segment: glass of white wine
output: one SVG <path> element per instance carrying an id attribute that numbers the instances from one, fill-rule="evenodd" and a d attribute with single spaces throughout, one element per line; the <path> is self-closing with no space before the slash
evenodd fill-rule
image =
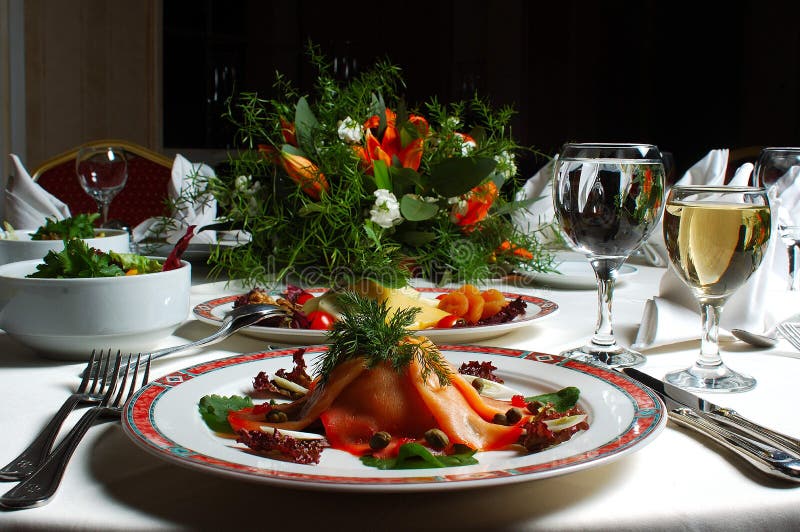
<path id="1" fill-rule="evenodd" d="M 697 359 L 692 367 L 666 374 L 665 380 L 680 387 L 702 392 L 737 392 L 752 389 L 757 381 L 752 377 L 733 371 L 724 364 L 719 353 L 718 328 L 723 307 L 728 298 L 748 280 L 762 262 L 770 239 L 771 213 L 767 192 L 763 187 L 705 186 L 674 186 L 669 193 L 664 214 L 663 231 L 670 262 L 681 280 L 692 290 L 700 305 L 702 324 L 701 348 Z"/>
<path id="2" fill-rule="evenodd" d="M 595 273 L 598 287 L 598 317 L 594 335 L 582 346 L 560 353 L 565 356 L 591 362 L 599 362 L 612 367 L 624 367 L 637 365 L 646 361 L 643 355 L 618 343 L 613 335 L 612 312 L 613 292 L 618 271 L 630 254 L 644 244 L 657 225 L 664 207 L 665 174 L 661 153 L 656 146 L 644 144 L 606 143 L 566 143 L 555 161 L 553 188 L 553 204 L 559 227 L 573 248 L 585 254 Z"/>

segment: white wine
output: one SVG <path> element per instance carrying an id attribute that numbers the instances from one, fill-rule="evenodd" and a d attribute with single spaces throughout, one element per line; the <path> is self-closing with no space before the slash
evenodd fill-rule
<path id="1" fill-rule="evenodd" d="M 672 264 L 684 281 L 705 297 L 726 297 L 743 285 L 761 263 L 770 237 L 770 210 L 768 206 L 738 203 L 710 203 L 677 201 L 666 204 L 663 224 L 665 241 Z"/>

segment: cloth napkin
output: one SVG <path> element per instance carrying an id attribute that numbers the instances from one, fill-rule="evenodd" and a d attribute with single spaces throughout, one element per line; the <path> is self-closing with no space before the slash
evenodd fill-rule
<path id="1" fill-rule="evenodd" d="M 530 203 L 526 208 L 513 211 L 511 216 L 513 225 L 521 232 L 528 233 L 539 231 L 542 243 L 557 240 L 557 230 L 553 224 L 554 218 L 554 211 L 552 197 L 552 183 L 554 168 L 554 160 L 552 159 L 530 177 L 515 195 L 515 201 L 526 201 Z"/>
<path id="2" fill-rule="evenodd" d="M 15 168 L 15 175 L 10 177 L 4 192 L 4 211 L 5 221 L 16 229 L 37 229 L 45 223 L 47 218 L 53 218 L 60 220 L 71 217 L 70 211 L 67 205 L 41 187 L 33 180 L 17 155 L 9 154 Z"/>
<path id="3" fill-rule="evenodd" d="M 172 200 L 184 197 L 198 198 L 190 202 L 184 201 L 176 204 L 169 220 L 157 217 L 144 220 L 133 229 L 133 241 L 137 243 L 149 238 L 160 238 L 165 236 L 167 243 L 174 244 L 183 236 L 190 225 L 197 226 L 195 230 L 214 222 L 217 215 L 217 203 L 212 194 L 203 192 L 208 179 L 215 176 L 214 169 L 203 163 L 193 163 L 178 153 L 174 159 L 168 192 Z M 208 230 L 200 233 L 195 232 L 192 243 L 215 243 L 218 239 L 215 231 Z"/>
<path id="4" fill-rule="evenodd" d="M 771 200 L 772 216 L 771 238 L 765 256 L 760 267 L 741 288 L 730 297 L 724 306 L 720 324 L 720 339 L 731 338 L 729 329 L 740 328 L 758 332 L 772 332 L 777 323 L 795 314 L 799 308 L 796 295 L 787 291 L 787 253 L 777 234 L 778 219 L 800 205 L 800 183 L 793 183 L 783 193 Z M 641 322 L 633 349 L 644 350 L 680 342 L 699 339 L 702 331 L 698 302 L 691 291 L 680 279 L 670 266 L 661 278 L 658 295 L 646 302 Z M 727 162 L 728 150 L 712 150 L 706 157 L 691 168 L 676 184 L 706 184 L 723 185 Z M 729 185 L 748 185 L 753 164 L 746 163 L 737 169 Z M 660 245 L 664 246 L 662 233 L 659 229 Z"/>

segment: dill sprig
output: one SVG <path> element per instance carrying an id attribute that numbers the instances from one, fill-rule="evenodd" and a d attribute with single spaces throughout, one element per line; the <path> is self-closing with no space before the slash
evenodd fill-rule
<path id="1" fill-rule="evenodd" d="M 317 370 L 324 382 L 336 366 L 352 358 L 363 357 L 368 368 L 372 368 L 380 364 L 387 363 L 396 371 L 402 371 L 416 356 L 421 366 L 423 380 L 427 380 L 432 372 L 443 386 L 450 384 L 450 369 L 436 346 L 431 342 L 408 342 L 405 338 L 412 334 L 408 328 L 413 322 L 420 309 L 416 307 L 398 309 L 393 315 L 389 317 L 389 309 L 386 304 L 351 291 L 343 291 L 339 296 L 338 301 L 343 314 L 329 334 L 330 346 L 323 358 L 318 362 Z"/>

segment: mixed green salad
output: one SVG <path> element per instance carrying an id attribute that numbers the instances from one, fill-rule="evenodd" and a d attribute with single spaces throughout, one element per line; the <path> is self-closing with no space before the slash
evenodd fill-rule
<path id="1" fill-rule="evenodd" d="M 164 266 L 162 261 L 130 253 L 104 252 L 91 247 L 82 240 L 78 239 L 64 240 L 65 248 L 61 251 L 49 251 L 33 273 L 26 276 L 30 278 L 78 278 L 111 277 L 152 273 L 162 271 Z"/>
<path id="2" fill-rule="evenodd" d="M 94 228 L 94 222 L 100 216 L 98 212 L 89 214 L 79 214 L 72 217 L 61 220 L 57 220 L 54 218 L 47 218 L 45 224 L 38 228 L 31 236 L 31 240 L 65 240 L 93 238 L 100 235 L 95 235 Z"/>

